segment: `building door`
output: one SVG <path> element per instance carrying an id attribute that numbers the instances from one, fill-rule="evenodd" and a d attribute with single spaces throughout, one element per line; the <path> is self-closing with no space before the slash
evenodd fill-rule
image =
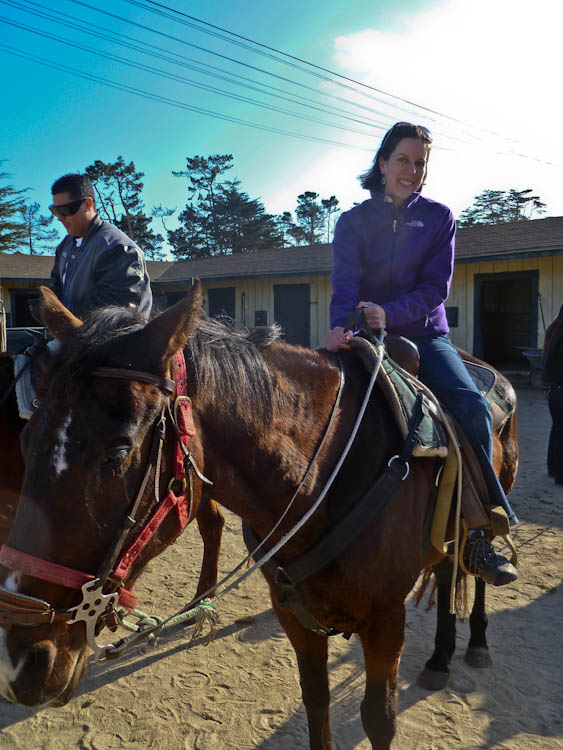
<path id="1" fill-rule="evenodd" d="M 31 314 L 28 304 L 30 300 L 35 300 L 39 298 L 39 294 L 38 290 L 12 290 L 12 313 L 9 325 L 13 327 L 29 327 L 36 328 L 40 325 Z"/>
<path id="2" fill-rule="evenodd" d="M 274 320 L 282 327 L 284 339 L 289 343 L 310 347 L 310 284 L 284 284 L 282 285 L 274 285 Z"/>
<path id="3" fill-rule="evenodd" d="M 208 308 L 210 317 L 214 317 L 227 316 L 235 321 L 235 287 L 220 287 L 218 288 L 209 288 L 207 292 L 208 298 Z"/>
<path id="4" fill-rule="evenodd" d="M 510 366 L 527 366 L 527 361 L 522 354 L 523 349 L 537 346 L 538 271 L 528 271 L 496 274 L 475 274 L 475 337 L 474 354 L 499 368 Z"/>

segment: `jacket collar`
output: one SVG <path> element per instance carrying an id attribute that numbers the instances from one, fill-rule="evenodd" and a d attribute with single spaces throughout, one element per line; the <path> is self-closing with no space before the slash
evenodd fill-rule
<path id="1" fill-rule="evenodd" d="M 385 195 L 383 191 L 378 191 L 370 190 L 371 199 L 379 206 L 383 206 L 387 204 L 391 204 L 398 210 L 392 199 Z M 401 209 L 407 209 L 414 205 L 417 202 L 421 195 L 421 191 L 416 191 L 411 194 Z"/>
<path id="2" fill-rule="evenodd" d="M 90 224 L 86 233 L 82 239 L 82 247 L 86 243 L 89 238 L 96 233 L 101 226 L 103 222 L 100 218 L 98 213 L 96 213 Z M 71 235 L 67 235 L 72 238 L 71 239 L 74 244 L 75 241 L 77 238 Z"/>

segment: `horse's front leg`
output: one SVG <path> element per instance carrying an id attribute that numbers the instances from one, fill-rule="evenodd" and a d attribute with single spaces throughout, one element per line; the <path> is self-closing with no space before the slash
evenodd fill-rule
<path id="1" fill-rule="evenodd" d="M 444 558 L 439 564 L 434 567 L 434 572 L 437 582 L 437 619 L 434 652 L 417 678 L 417 684 L 428 690 L 439 690 L 445 688 L 450 675 L 450 662 L 455 651 L 456 641 L 456 616 L 449 612 L 451 577 L 454 568 L 448 559 Z"/>
<path id="2" fill-rule="evenodd" d="M 484 668 L 492 665 L 492 660 L 490 656 L 486 636 L 486 630 L 488 623 L 488 619 L 485 606 L 485 582 L 480 578 L 475 578 L 475 596 L 473 608 L 469 619 L 470 627 L 470 638 L 467 650 L 464 659 L 471 666 L 477 668 Z"/>
<path id="3" fill-rule="evenodd" d="M 396 731 L 397 691 L 397 676 L 400 658 L 404 643 L 405 608 L 403 604 L 374 613 L 367 628 L 360 633 L 365 660 L 366 678 L 366 690 L 361 706 L 362 724 L 374 750 L 389 750 Z"/>
<path id="4" fill-rule="evenodd" d="M 310 750 L 332 750 L 333 746 L 329 720 L 329 709 L 330 699 L 327 662 L 328 658 L 327 638 L 304 628 L 294 615 L 289 610 L 278 606 L 275 595 L 271 595 L 274 610 L 295 651 L 298 664 L 303 702 L 307 713 L 309 734 Z"/>
<path id="5" fill-rule="evenodd" d="M 204 498 L 197 514 L 196 518 L 199 530 L 203 543 L 203 558 L 195 599 L 206 591 L 215 587 L 217 583 L 218 573 L 218 563 L 224 523 L 224 518 L 216 502 L 211 499 Z M 214 594 L 213 590 L 210 595 Z"/>

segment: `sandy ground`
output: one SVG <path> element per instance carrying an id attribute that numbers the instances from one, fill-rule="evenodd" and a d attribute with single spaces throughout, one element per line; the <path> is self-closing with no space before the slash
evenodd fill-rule
<path id="1" fill-rule="evenodd" d="M 0 702 L 0 750 L 104 750 L 160 748 L 164 750 L 288 750 L 308 747 L 306 721 L 301 702 L 294 654 L 269 607 L 268 592 L 260 574 L 255 574 L 219 602 L 220 621 L 214 642 L 206 646 L 200 639 L 188 650 L 189 630 L 166 630 L 155 646 L 104 666 L 91 662 L 74 698 L 66 707 L 33 710 Z M 468 622 L 458 623 L 458 644 L 448 688 L 431 694 L 416 685 L 416 677 L 432 650 L 435 616 L 409 601 L 406 646 L 401 664 L 398 731 L 393 747 L 398 750 L 563 750 L 563 487 L 556 487 L 545 473 L 545 456 L 550 420 L 543 392 L 518 388 L 521 459 L 517 482 L 510 500 L 521 520 L 515 535 L 520 555 L 520 579 L 515 586 L 489 590 L 489 641 L 494 667 L 474 671 L 462 661 L 468 633 Z M 361 650 L 357 639 L 332 638 L 330 644 L 332 723 L 337 750 L 370 750 L 358 715 L 364 680 Z M 194 590 L 202 545 L 193 527 L 146 572 L 137 587 L 142 610 L 165 615 L 178 610 Z M 228 514 L 221 563 L 223 575 L 243 558 L 239 519 Z"/>

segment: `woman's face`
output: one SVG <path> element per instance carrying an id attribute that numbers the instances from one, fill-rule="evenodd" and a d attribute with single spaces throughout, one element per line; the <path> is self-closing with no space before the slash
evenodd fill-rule
<path id="1" fill-rule="evenodd" d="M 380 158 L 379 163 L 380 169 L 385 178 L 384 192 L 391 197 L 397 206 L 401 207 L 412 193 L 419 190 L 426 176 L 429 151 L 428 145 L 418 138 L 403 138 L 398 143 L 388 160 Z"/>

